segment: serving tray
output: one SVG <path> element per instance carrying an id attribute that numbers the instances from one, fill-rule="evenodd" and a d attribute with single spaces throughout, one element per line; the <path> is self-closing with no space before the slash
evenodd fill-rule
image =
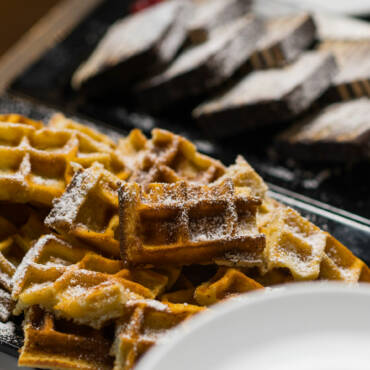
<path id="1" fill-rule="evenodd" d="M 347 246 L 359 257 L 370 264 L 370 250 L 368 247 L 370 244 L 370 221 L 367 219 L 336 208 L 283 188 L 274 184 L 269 184 L 270 190 L 270 195 L 276 199 L 296 209 L 313 222 L 322 228 L 327 230 Z M 29 99 L 21 98 L 7 94 L 0 97 L 0 113 L 16 112 L 30 117 L 36 119 L 46 121 L 58 108 L 42 105 L 34 102 Z M 21 327 L 22 317 L 11 318 L 11 321 L 5 324 L 0 323 L 0 351 L 7 353 L 13 356 L 17 356 L 18 350 L 22 344 L 23 340 Z M 78 120 L 98 129 L 114 138 L 121 135 L 125 135 L 127 131 L 99 121 L 88 119 L 84 116 L 75 116 L 68 110 L 63 112 Z M 228 150 L 206 140 L 201 140 L 197 139 L 200 149 L 215 156 L 222 161 L 230 162 L 230 154 Z M 135 125 L 139 117 L 133 115 L 131 125 Z M 141 120 L 141 126 L 145 123 Z"/>

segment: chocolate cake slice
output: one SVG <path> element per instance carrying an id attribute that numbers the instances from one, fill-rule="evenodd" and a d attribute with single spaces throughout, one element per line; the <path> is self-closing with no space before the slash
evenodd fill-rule
<path id="1" fill-rule="evenodd" d="M 337 69 L 334 57 L 329 53 L 314 51 L 304 53 L 296 62 L 283 68 L 266 70 L 253 72 L 240 80 L 233 87 L 199 106 L 193 112 L 193 116 L 198 120 L 200 125 L 212 136 L 232 136 L 247 129 L 256 129 L 267 125 L 281 122 L 290 119 L 306 110 L 329 86 Z"/>
<path id="2" fill-rule="evenodd" d="M 316 27 L 312 17 L 307 13 L 303 13 L 286 16 L 274 17 L 266 20 L 266 31 L 262 38 L 258 42 L 256 51 L 251 58 L 251 63 L 254 69 L 259 69 L 279 67 L 283 66 L 294 60 L 306 49 L 313 43 L 316 33 Z"/>
<path id="3" fill-rule="evenodd" d="M 212 31 L 208 40 L 204 43 L 188 48 L 163 72 L 137 85 L 135 89 L 135 93 L 141 106 L 152 111 L 157 111 L 177 101 L 204 93 L 225 81 L 245 62 L 254 50 L 259 37 L 263 29 L 262 22 L 251 15 L 249 15 Z"/>
<path id="4" fill-rule="evenodd" d="M 352 162 L 364 159 L 370 159 L 370 99 L 364 97 L 352 101 L 336 103 L 327 107 L 315 115 L 305 119 L 281 134 L 277 139 L 277 151 L 285 156 L 297 159 L 312 161 L 319 161 L 323 160 L 332 161 Z"/>
<path id="5" fill-rule="evenodd" d="M 195 6 L 194 16 L 189 27 L 189 34 L 190 40 L 194 43 L 199 43 L 207 40 L 211 31 L 212 30 L 233 20 L 240 17 L 250 11 L 252 3 L 252 0 L 192 0 Z"/>
<path id="6" fill-rule="evenodd" d="M 118 21 L 111 26 L 88 60 L 79 67 L 72 78 L 72 86 L 76 89 L 84 89 L 87 93 L 95 95 L 100 94 L 107 90 L 123 89 L 135 81 L 164 66 L 170 62 L 187 37 L 188 24 L 192 11 L 192 4 L 186 0 L 173 0 L 164 2 Z"/>
<path id="7" fill-rule="evenodd" d="M 319 49 L 331 52 L 336 58 L 339 70 L 337 75 L 335 77 L 331 86 L 325 95 L 323 99 L 324 102 L 329 101 L 331 102 L 345 100 L 366 96 L 370 96 L 370 40 L 354 41 L 350 41 L 328 40 L 319 45 Z"/>

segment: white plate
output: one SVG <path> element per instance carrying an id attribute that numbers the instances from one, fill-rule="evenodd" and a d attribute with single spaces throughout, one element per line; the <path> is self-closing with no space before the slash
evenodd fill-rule
<path id="1" fill-rule="evenodd" d="M 333 283 L 293 284 L 289 287 L 285 286 L 269 292 L 250 293 L 233 301 L 213 307 L 212 312 L 202 314 L 176 329 L 142 359 L 135 370 L 231 370 L 242 369 L 265 370 L 315 369 L 320 370 L 359 370 L 370 369 L 369 353 L 370 337 L 370 287 L 366 286 L 349 287 Z"/>

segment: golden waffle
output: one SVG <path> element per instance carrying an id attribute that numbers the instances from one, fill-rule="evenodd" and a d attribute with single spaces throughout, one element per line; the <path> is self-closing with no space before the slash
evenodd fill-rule
<path id="1" fill-rule="evenodd" d="M 27 253 L 18 267 L 13 277 L 13 284 L 12 297 L 16 302 L 22 292 L 30 288 L 35 284 L 37 285 L 47 282 L 53 282 L 65 272 L 68 266 L 78 263 L 88 252 L 89 250 L 74 246 L 58 237 L 52 234 L 42 235 Z M 23 308 L 19 306 L 16 313 L 19 314 Z"/>
<path id="2" fill-rule="evenodd" d="M 107 136 L 85 125 L 72 120 L 66 117 L 60 113 L 55 113 L 50 119 L 48 123 L 48 127 L 59 129 L 65 130 L 65 129 L 77 131 L 83 134 L 88 136 L 92 139 L 97 142 L 102 143 L 115 150 L 116 146 L 114 141 Z"/>
<path id="3" fill-rule="evenodd" d="M 367 274 L 368 268 L 365 263 L 356 257 L 345 247 L 329 234 L 321 230 L 296 212 L 291 209 L 272 200 L 268 200 L 265 204 L 269 210 L 265 215 L 260 214 L 259 221 L 260 231 L 266 234 L 266 244 L 265 255 L 268 271 L 278 268 L 284 268 L 289 270 L 295 280 L 313 280 L 320 279 L 339 280 L 348 282 L 367 281 Z"/>
<path id="4" fill-rule="evenodd" d="M 100 163 L 96 163 L 91 167 L 84 171 L 78 171 L 62 196 L 54 202 L 54 208 L 45 220 L 45 224 L 61 233 L 90 244 L 108 256 L 112 256 L 119 257 L 118 224 L 119 224 L 118 209 L 118 200 L 117 191 L 120 184 L 117 177 L 105 170 Z"/>
<path id="5" fill-rule="evenodd" d="M 42 220 L 38 214 L 27 206 L 8 204 L 0 204 L 0 320 L 4 321 L 8 319 L 15 303 L 9 298 L 13 287 L 12 279 L 17 267 L 34 240 L 38 238 L 46 229 L 42 224 Z"/>
<path id="6" fill-rule="evenodd" d="M 236 159 L 235 163 L 227 168 L 225 174 L 214 183 L 221 183 L 226 178 L 230 178 L 236 188 L 241 188 L 245 194 L 262 199 L 264 199 L 266 193 L 268 189 L 262 178 L 258 175 L 255 171 L 244 158 L 243 156 L 239 155 Z"/>
<path id="7" fill-rule="evenodd" d="M 79 143 L 78 147 L 78 151 L 72 161 L 86 168 L 90 167 L 94 162 L 98 162 L 104 165 L 105 168 L 121 179 L 125 179 L 129 176 L 130 172 L 125 168 L 125 164 L 116 151 L 116 145 L 112 139 L 105 135 L 91 128 L 67 118 L 61 114 L 55 114 L 49 121 L 48 126 L 59 131 L 74 133 L 78 139 Z M 68 170 L 68 183 L 70 180 L 74 172 L 74 164 L 70 164 Z"/>
<path id="8" fill-rule="evenodd" d="M 15 114 L 13 113 L 11 114 L 0 114 L 0 122 L 17 123 L 23 124 L 30 125 L 37 129 L 41 128 L 44 126 L 42 122 L 34 120 L 19 114 Z"/>
<path id="9" fill-rule="evenodd" d="M 326 234 L 317 227 L 294 211 L 287 207 L 276 204 L 269 214 L 272 218 L 264 222 L 262 216 L 260 219 L 262 224 L 259 225 L 260 231 L 266 235 L 266 241 L 265 258 L 268 271 L 277 268 L 286 268 L 290 270 L 295 280 L 313 280 L 318 278 L 320 273 L 320 265 L 324 253 L 326 242 Z"/>
<path id="10" fill-rule="evenodd" d="M 368 267 L 329 234 L 321 230 L 303 217 L 297 212 L 264 195 L 267 189 L 263 181 L 245 161 L 241 156 L 235 164 L 227 169 L 225 176 L 230 177 L 236 188 L 242 188 L 247 193 L 264 198 L 263 204 L 258 208 L 257 223 L 259 231 L 266 236 L 266 246 L 263 257 L 263 262 L 259 266 L 259 271 L 254 270 L 252 276 L 265 286 L 284 283 L 295 280 L 302 280 L 329 279 L 351 282 L 368 279 Z M 226 258 L 219 258 L 214 261 L 220 265 L 233 266 L 248 268 L 252 267 L 249 259 L 239 253 L 234 253 Z M 217 181 L 222 181 L 222 177 Z"/>
<path id="11" fill-rule="evenodd" d="M 111 341 L 107 335 L 102 331 L 79 325 L 74 324 L 68 321 L 57 319 L 50 313 L 44 312 L 41 308 L 34 306 L 27 311 L 24 326 L 25 339 L 18 362 L 18 366 L 23 366 L 52 369 L 107 370 L 112 369 L 113 358 L 109 356 Z"/>
<path id="12" fill-rule="evenodd" d="M 240 271 L 233 268 L 220 267 L 217 272 L 211 280 L 202 284 L 195 289 L 194 296 L 195 300 L 198 304 L 208 306 L 219 302 L 223 300 L 234 296 L 243 293 L 258 289 L 263 289 L 263 286 L 256 281 L 250 278 Z"/>
<path id="13" fill-rule="evenodd" d="M 173 184 L 150 184 L 144 187 L 135 183 L 125 183 L 119 191 L 120 211 L 121 253 L 124 261 L 134 264 L 145 264 L 164 265 L 169 264 L 180 265 L 212 261 L 215 257 L 223 256 L 229 251 L 240 251 L 253 254 L 262 254 L 264 246 L 264 237 L 256 231 L 255 214 L 260 201 L 256 198 L 250 197 L 236 191 L 231 180 L 225 180 L 222 184 L 206 186 L 190 184 L 184 181 Z"/>
<path id="14" fill-rule="evenodd" d="M 127 165 L 133 171 L 129 181 L 144 184 L 155 182 L 171 183 L 181 180 L 186 180 L 206 184 L 213 182 L 225 173 L 225 167 L 218 161 L 197 152 L 195 145 L 181 136 L 159 129 L 154 129 L 150 141 L 145 137 L 140 130 L 133 130 L 127 138 L 121 140 L 118 146 L 118 150 Z"/>
<path id="15" fill-rule="evenodd" d="M 77 123 L 70 123 L 66 118 L 64 123 L 57 117 L 51 121 L 52 126 L 60 126 L 64 128 L 35 128 L 33 124 L 4 122 L 0 126 L 0 180 L 0 200 L 24 203 L 28 202 L 50 206 L 53 199 L 60 196 L 71 179 L 77 167 L 89 168 L 94 162 L 98 162 L 121 179 L 127 178 L 130 174 L 125 169 L 124 163 L 118 156 L 115 149 L 111 148 L 110 139 L 87 128 L 76 129 Z M 97 141 L 93 137 L 98 138 L 102 141 Z"/>
<path id="16" fill-rule="evenodd" d="M 184 273 L 181 274 L 172 288 L 164 294 L 160 296 L 160 300 L 163 302 L 177 303 L 198 304 L 194 299 L 194 294 L 195 288 L 194 284 L 190 281 Z"/>
<path id="17" fill-rule="evenodd" d="M 15 278 L 16 284 L 13 290 L 13 299 L 18 300 L 14 313 L 19 314 L 29 306 L 38 305 L 52 311 L 59 317 L 73 320 L 77 323 L 99 328 L 107 322 L 122 315 L 130 301 L 146 298 L 155 298 L 164 291 L 168 285 L 169 279 L 165 274 L 150 270 L 131 270 L 123 269 L 122 261 L 108 259 L 88 250 L 73 246 L 53 235 L 47 235 L 40 238 L 34 246 L 27 254 L 16 272 Z"/>
<path id="18" fill-rule="evenodd" d="M 110 353 L 115 356 L 114 370 L 127 370 L 132 369 L 135 364 L 142 355 L 151 347 L 170 329 L 176 326 L 186 319 L 197 313 L 201 312 L 203 308 L 198 306 L 164 303 L 156 301 L 146 301 L 135 305 L 131 312 L 127 312 L 117 323 L 115 340 Z"/>
<path id="19" fill-rule="evenodd" d="M 320 268 L 320 279 L 329 280 L 339 280 L 349 282 L 370 282 L 370 272 L 368 267 L 365 263 L 355 256 L 343 245 L 332 236 L 326 232 L 327 237 L 326 242 L 325 251 Z"/>

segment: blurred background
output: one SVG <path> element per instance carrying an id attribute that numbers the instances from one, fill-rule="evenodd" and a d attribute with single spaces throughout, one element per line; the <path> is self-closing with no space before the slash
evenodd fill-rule
<path id="1" fill-rule="evenodd" d="M 58 3 L 62 2 L 64 0 L 35 0 L 31 2 L 26 0 L 17 0 L 9 1 L 5 0 L 0 2 L 0 12 L 1 16 L 0 29 L 0 56 L 4 54 L 14 43 L 18 41 L 22 35 L 26 32 L 42 17 L 54 6 Z"/>

